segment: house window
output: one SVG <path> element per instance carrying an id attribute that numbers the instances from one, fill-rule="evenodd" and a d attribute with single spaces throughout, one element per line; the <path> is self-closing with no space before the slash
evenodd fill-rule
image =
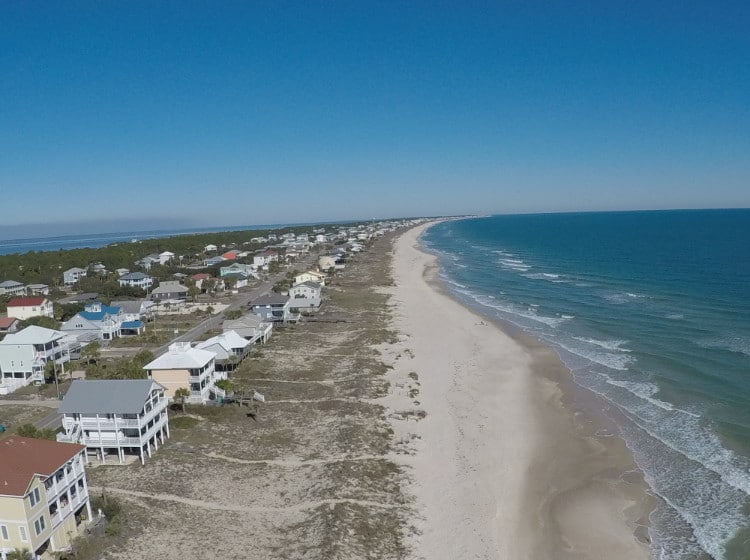
<path id="1" fill-rule="evenodd" d="M 36 488 L 29 494 L 29 498 L 31 507 L 34 507 L 40 500 L 40 495 L 39 490 L 40 489 Z"/>
<path id="2" fill-rule="evenodd" d="M 3 525 L 0 525 L 0 537 L 4 540 L 9 540 L 9 535 L 8 531 L 7 526 Z"/>
<path id="3" fill-rule="evenodd" d="M 20 539 L 24 542 L 28 540 L 27 532 L 26 531 L 26 527 L 22 526 L 19 526 L 19 531 Z"/>
<path id="4" fill-rule="evenodd" d="M 35 529 L 35 533 L 37 536 L 42 532 L 43 532 L 45 528 L 45 524 L 44 517 L 40 515 L 40 518 L 35 521 L 34 525 Z"/>

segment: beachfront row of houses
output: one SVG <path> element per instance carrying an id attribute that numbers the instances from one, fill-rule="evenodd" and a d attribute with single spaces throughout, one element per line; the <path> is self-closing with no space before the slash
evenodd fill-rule
<path id="1" fill-rule="evenodd" d="M 62 429 L 55 442 L 14 436 L 0 440 L 0 559 L 4 560 L 16 550 L 30 550 L 34 558 L 52 559 L 57 552 L 67 550 L 86 525 L 101 514 L 92 510 L 86 470 L 91 460 L 106 462 L 147 461 L 170 436 L 168 405 L 178 389 L 189 389 L 188 402 L 204 403 L 224 395 L 217 381 L 227 378 L 248 353 L 253 344 L 266 342 L 275 324 L 286 321 L 302 310 L 320 304 L 320 292 L 325 283 L 325 275 L 312 271 L 298 275 L 288 294 L 255 300 L 249 306 L 252 313 L 223 322 L 221 334 L 193 345 L 187 342 L 171 344 L 168 351 L 144 366 L 147 378 L 134 380 L 77 380 L 72 383 L 59 408 L 63 416 Z M 40 327 L 29 327 L 0 341 L 0 371 L 4 383 L 6 371 L 32 364 L 37 368 L 51 362 L 62 367 L 71 359 L 73 335 Z M 88 313 L 117 313 L 102 307 Z"/>

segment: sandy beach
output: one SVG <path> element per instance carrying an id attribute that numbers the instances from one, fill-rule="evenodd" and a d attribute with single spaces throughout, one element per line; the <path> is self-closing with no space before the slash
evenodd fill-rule
<path id="1" fill-rule="evenodd" d="M 400 236 L 394 245 L 392 303 L 400 343 L 381 348 L 393 368 L 390 374 L 392 393 L 383 400 L 391 410 L 403 410 L 413 401 L 426 413 L 420 422 L 393 421 L 396 439 L 412 441 L 414 452 L 399 459 L 411 473 L 418 517 L 412 544 L 416 557 L 430 559 L 480 558 L 547 559 L 637 559 L 650 557 L 646 525 L 651 503 L 629 452 L 620 438 L 594 436 L 599 426 L 573 407 L 562 389 L 570 375 L 552 350 L 525 336 L 511 335 L 444 294 L 436 280 L 436 258 L 418 249 L 418 239 L 428 223 Z"/>

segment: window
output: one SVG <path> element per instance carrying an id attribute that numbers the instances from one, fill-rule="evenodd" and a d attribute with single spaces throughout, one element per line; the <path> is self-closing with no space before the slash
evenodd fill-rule
<path id="1" fill-rule="evenodd" d="M 40 489 L 36 488 L 29 494 L 29 498 L 31 507 L 34 507 L 40 500 L 40 495 L 39 490 Z"/>
<path id="2" fill-rule="evenodd" d="M 26 531 L 26 527 L 22 526 L 19 526 L 19 532 L 20 538 L 23 542 L 28 540 L 27 532 Z"/>
<path id="3" fill-rule="evenodd" d="M 4 540 L 9 540 L 9 535 L 8 531 L 7 526 L 3 525 L 0 525 L 0 537 Z"/>
<path id="4" fill-rule="evenodd" d="M 44 518 L 42 515 L 41 517 L 35 521 L 34 525 L 35 529 L 35 532 L 37 536 L 42 532 L 43 532 L 45 528 L 45 523 Z"/>

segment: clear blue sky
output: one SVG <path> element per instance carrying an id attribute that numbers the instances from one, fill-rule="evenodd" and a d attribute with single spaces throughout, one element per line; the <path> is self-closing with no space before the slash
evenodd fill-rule
<path id="1" fill-rule="evenodd" d="M 0 224 L 98 220 L 118 224 L 137 219 L 158 226 L 160 217 L 189 225 L 250 224 L 411 215 L 508 212 L 750 206 L 750 2 L 724 2 L 376 2 L 46 2 L 0 3 Z"/>

